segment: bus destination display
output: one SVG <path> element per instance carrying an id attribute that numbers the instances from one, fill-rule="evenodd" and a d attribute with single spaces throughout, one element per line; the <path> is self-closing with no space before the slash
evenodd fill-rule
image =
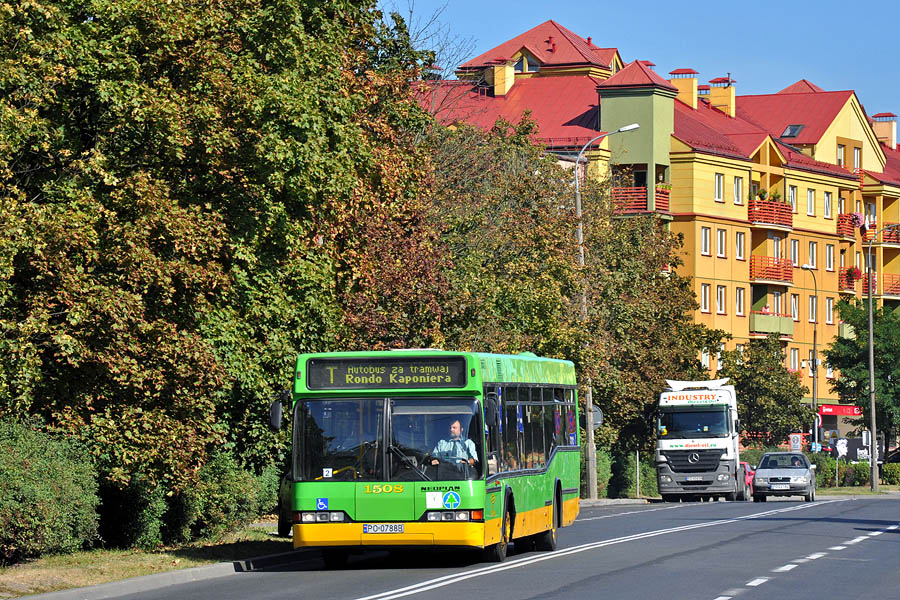
<path id="1" fill-rule="evenodd" d="M 307 363 L 307 388 L 321 390 L 342 389 L 462 388 L 466 386 L 466 362 L 464 357 L 452 357 L 366 358 L 332 358 L 310 359 Z"/>

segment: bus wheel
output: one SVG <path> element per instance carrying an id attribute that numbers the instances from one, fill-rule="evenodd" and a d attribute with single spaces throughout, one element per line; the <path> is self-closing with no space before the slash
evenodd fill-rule
<path id="1" fill-rule="evenodd" d="M 278 518 L 277 531 L 278 537 L 290 537 L 292 529 L 292 522 L 290 514 L 285 515 L 283 510 L 279 510 Z"/>
<path id="2" fill-rule="evenodd" d="M 551 529 L 538 534 L 534 538 L 536 549 L 540 551 L 556 551 L 558 540 L 558 518 L 556 498 L 555 497 L 551 508 L 552 512 L 551 525 Z"/>
<path id="3" fill-rule="evenodd" d="M 501 527 L 501 540 L 485 549 L 485 560 L 488 562 L 503 562 L 507 556 L 511 533 L 511 521 L 509 511 L 504 511 Z"/>
<path id="4" fill-rule="evenodd" d="M 346 564 L 348 559 L 348 551 L 343 549 L 327 548 L 322 550 L 322 556 L 326 569 L 330 570 L 343 568 Z"/>

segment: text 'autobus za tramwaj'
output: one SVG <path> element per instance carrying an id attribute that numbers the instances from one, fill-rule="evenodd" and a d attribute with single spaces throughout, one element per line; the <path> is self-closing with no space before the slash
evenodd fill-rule
<path id="1" fill-rule="evenodd" d="M 509 544 L 555 550 L 559 527 L 570 525 L 578 515 L 580 466 L 575 370 L 571 362 L 537 357 L 530 353 L 515 355 L 412 350 L 401 351 L 306 354 L 298 357 L 292 397 L 293 425 L 291 468 L 281 489 L 280 530 L 293 532 L 294 548 L 320 547 L 329 566 L 340 565 L 351 551 L 370 548 L 413 547 L 450 547 L 484 549 L 487 560 L 503 561 Z M 281 404 L 272 404 L 271 427 L 281 426 Z"/>

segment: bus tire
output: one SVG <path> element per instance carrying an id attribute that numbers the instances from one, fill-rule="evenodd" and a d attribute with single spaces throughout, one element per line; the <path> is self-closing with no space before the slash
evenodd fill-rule
<path id="1" fill-rule="evenodd" d="M 534 536 L 535 548 L 540 551 L 555 551 L 558 544 L 558 529 L 559 525 L 558 510 L 558 504 L 555 496 L 551 508 L 552 513 L 551 518 L 551 528 Z"/>
<path id="2" fill-rule="evenodd" d="M 292 529 L 292 523 L 290 518 L 284 516 L 283 511 L 279 511 L 278 518 L 277 533 L 279 537 L 290 537 Z"/>
<path id="3" fill-rule="evenodd" d="M 508 507 L 504 512 L 501 524 L 501 536 L 500 541 L 484 549 L 484 557 L 487 562 L 502 562 L 506 559 L 511 536 L 511 516 Z"/>

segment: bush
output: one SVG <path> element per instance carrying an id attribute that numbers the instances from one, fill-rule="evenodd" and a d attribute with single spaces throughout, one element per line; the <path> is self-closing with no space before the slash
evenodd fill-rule
<path id="1" fill-rule="evenodd" d="M 609 484 L 612 474 L 612 459 L 608 450 L 601 448 L 597 450 L 597 475 L 598 497 L 607 497 Z"/>
<path id="2" fill-rule="evenodd" d="M 844 486 L 865 486 L 869 484 L 870 466 L 867 460 L 865 461 L 847 465 L 841 465 L 841 473 Z"/>
<path id="3" fill-rule="evenodd" d="M 816 484 L 818 488 L 831 487 L 835 486 L 835 459 L 827 454 L 817 453 L 809 456 L 812 463 L 816 465 Z"/>
<path id="4" fill-rule="evenodd" d="M 883 465 L 882 477 L 885 484 L 890 485 L 900 485 L 900 463 L 887 463 Z"/>
<path id="5" fill-rule="evenodd" d="M 256 515 L 276 514 L 278 510 L 278 493 L 282 470 L 275 464 L 270 464 L 257 478 L 257 482 L 259 503 L 256 509 Z"/>
<path id="6" fill-rule="evenodd" d="M 613 457 L 612 462 L 611 476 L 608 486 L 608 497 L 615 498 L 625 498 L 636 497 L 637 491 L 637 483 L 635 475 L 635 452 L 624 452 Z M 640 497 L 654 496 L 658 495 L 655 466 L 652 458 L 648 456 L 643 456 L 639 458 L 641 463 L 640 474 Z"/>
<path id="7" fill-rule="evenodd" d="M 0 563 L 8 563 L 49 553 L 70 552 L 91 546 L 97 539 L 98 515 L 97 476 L 87 453 L 84 449 L 71 442 L 37 430 L 24 424 L 0 421 L 0 535 Z"/>
<path id="8" fill-rule="evenodd" d="M 102 501 L 100 511 L 100 536 L 105 544 L 112 547 L 152 549 L 162 545 L 164 525 L 163 517 L 167 509 L 165 489 L 161 486 L 153 484 L 140 474 L 132 476 L 129 483 L 123 487 L 116 483 L 105 481 L 100 485 L 100 493 Z"/>
<path id="9" fill-rule="evenodd" d="M 191 508 L 191 513 L 195 513 L 196 517 L 190 527 L 192 539 L 216 539 L 228 532 L 247 525 L 258 513 L 260 505 L 268 503 L 269 499 L 262 501 L 259 483 L 254 475 L 243 470 L 232 456 L 225 451 L 212 456 L 209 462 L 201 468 L 197 485 L 185 491 L 184 500 Z"/>

